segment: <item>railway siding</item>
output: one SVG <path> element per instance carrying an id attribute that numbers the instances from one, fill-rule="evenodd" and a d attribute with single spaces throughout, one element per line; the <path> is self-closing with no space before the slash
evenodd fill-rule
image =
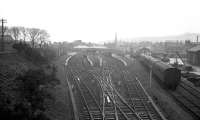
<path id="1" fill-rule="evenodd" d="M 65 64 L 65 66 L 67 66 L 69 61 L 71 58 L 72 57 L 78 53 L 69 53 L 70 56 L 66 59 Z"/>
<path id="2" fill-rule="evenodd" d="M 87 58 L 87 59 L 90 65 L 93 66 L 94 66 L 93 62 L 92 61 L 88 55 Z"/>
<path id="3" fill-rule="evenodd" d="M 124 87 L 126 90 L 127 95 L 126 99 L 129 103 L 143 119 L 146 118 L 150 119 L 151 120 L 166 120 L 166 119 L 163 115 L 159 110 L 145 90 L 140 82 L 137 77 L 134 78 L 130 77 L 129 72 L 127 71 L 123 71 L 123 81 L 125 81 L 125 85 Z"/>
<path id="4" fill-rule="evenodd" d="M 104 120 L 133 120 L 166 120 L 160 114 L 162 113 L 157 112 L 155 106 L 151 102 L 143 90 L 140 84 L 136 81 L 131 81 L 133 83 L 129 84 L 131 75 L 127 74 L 124 76 L 129 76 L 126 80 L 122 80 L 121 78 L 123 74 L 119 74 L 117 73 L 121 72 L 126 69 L 127 62 L 125 65 L 121 60 L 114 58 L 110 56 L 101 56 L 103 59 L 102 66 L 93 66 L 87 67 L 88 63 L 84 62 L 87 59 L 85 54 L 77 54 L 67 59 L 67 66 L 69 74 L 68 75 L 71 83 L 72 89 L 72 94 L 75 96 L 74 99 L 76 106 L 78 113 L 78 119 L 83 120 L 88 119 L 95 120 L 93 119 Z M 114 84 L 126 84 L 130 85 L 128 93 L 133 95 L 130 97 L 124 96 L 118 89 Z M 115 77 L 110 74 L 117 74 Z M 126 86 L 122 89 L 125 91 Z M 86 58 L 84 60 L 79 58 Z M 92 75 L 94 77 L 88 77 Z M 132 88 L 135 87 L 134 91 Z M 98 58 L 98 56 L 95 57 Z M 132 103 L 129 102 L 132 101 Z M 89 56 L 92 57 L 94 56 Z M 115 70 L 118 69 L 120 70 Z"/>
<path id="5" fill-rule="evenodd" d="M 177 102 L 183 106 L 188 111 L 193 115 L 195 119 L 200 119 L 200 93 L 199 91 L 195 89 L 187 83 L 185 81 L 181 81 L 181 82 L 177 88 L 176 91 L 172 92 L 171 91 L 171 95 L 177 100 Z"/>
<path id="6" fill-rule="evenodd" d="M 150 102 L 153 107 L 162 119 L 163 120 L 167 120 L 163 114 L 161 112 L 157 106 L 149 95 L 144 88 L 143 85 L 142 85 L 137 77 L 135 77 L 135 80 L 138 82 L 146 96 L 148 97 L 148 102 Z"/>
<path id="7" fill-rule="evenodd" d="M 79 120 L 78 116 L 78 112 L 75 99 L 72 89 L 72 86 L 69 81 L 67 76 L 65 76 L 67 84 L 69 91 L 69 93 L 72 105 L 72 108 L 74 115 L 73 114 L 74 120 Z M 66 69 L 65 67 L 65 71 L 66 73 Z"/>
<path id="8" fill-rule="evenodd" d="M 112 54 L 112 58 L 113 57 L 117 59 L 123 63 L 125 67 L 126 65 L 127 67 L 127 62 L 119 56 L 115 54 Z"/>
<path id="9" fill-rule="evenodd" d="M 185 93 L 186 91 L 182 88 L 180 84 L 178 85 L 176 90 L 172 91 L 173 90 L 167 90 L 167 91 L 162 88 L 161 90 L 160 84 L 158 87 L 158 82 L 155 80 L 159 78 L 152 77 L 152 83 L 154 83 L 150 86 L 154 86 L 156 87 L 154 88 L 151 87 L 151 90 L 153 89 L 154 91 L 150 91 L 151 95 L 152 93 L 154 98 L 154 95 L 156 99 L 155 99 L 158 104 L 162 109 L 166 116 L 171 119 L 179 119 L 192 120 L 195 118 L 191 118 L 194 116 L 191 111 L 190 109 L 193 108 L 191 102 L 192 100 L 188 101 L 186 98 L 192 99 L 193 97 L 190 98 L 190 97 L 189 92 Z M 149 89 L 150 80 L 149 82 L 145 81 L 145 79 L 149 77 L 149 73 L 145 74 L 141 73 L 135 71 L 133 72 L 138 73 L 139 76 L 138 77 L 143 79 L 141 80 L 144 86 L 146 83 L 146 88 Z M 137 61 L 135 62 L 138 63 L 134 65 L 137 66 L 138 64 L 138 69 L 141 64 Z M 144 71 L 145 68 L 142 68 L 140 71 L 141 72 L 142 70 L 143 69 Z M 181 80 L 180 82 L 181 84 L 183 80 Z M 161 92 L 159 91 L 162 91 L 162 95 L 160 94 Z M 187 95 L 185 94 L 189 95 L 189 96 L 186 96 Z M 197 94 L 196 91 L 195 94 Z M 145 76 L 147 77 L 142 77 Z M 186 102 L 186 107 L 185 105 Z M 184 82 L 186 82 L 185 80 Z M 184 96 L 182 95 L 186 95 Z M 161 99 L 160 97 L 161 95 Z M 188 86 L 188 83 L 187 84 Z M 193 92 L 194 94 L 194 91 Z"/>

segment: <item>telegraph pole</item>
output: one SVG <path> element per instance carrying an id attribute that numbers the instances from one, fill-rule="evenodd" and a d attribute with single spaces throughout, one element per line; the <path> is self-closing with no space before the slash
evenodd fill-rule
<path id="1" fill-rule="evenodd" d="M 151 89 L 152 79 L 152 72 L 153 66 L 151 64 L 150 69 L 149 82 L 149 83 Z"/>
<path id="2" fill-rule="evenodd" d="M 6 20 L 6 19 L 1 18 L 3 19 L 0 20 L 1 24 L 1 50 L 3 53 L 4 49 L 4 34 L 5 30 L 4 27 L 4 23 L 8 22 Z"/>

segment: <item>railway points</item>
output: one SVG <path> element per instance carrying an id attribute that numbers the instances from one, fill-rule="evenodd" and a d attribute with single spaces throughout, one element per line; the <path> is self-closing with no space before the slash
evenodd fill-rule
<path id="1" fill-rule="evenodd" d="M 101 61 L 99 67 L 92 66 L 88 67 L 88 63 L 84 62 L 85 54 L 81 53 L 71 57 L 66 67 L 66 71 L 68 71 L 67 77 L 69 78 L 70 85 L 74 86 L 72 90 L 76 105 L 78 113 L 76 117 L 82 120 L 88 119 L 89 120 L 147 120 L 145 119 L 154 120 L 165 120 L 161 113 L 157 112 L 157 108 L 152 103 L 146 95 L 141 86 L 136 80 L 129 81 L 130 76 L 128 72 L 124 66 L 124 63 L 114 58 L 108 56 L 102 55 L 98 55 L 95 57 L 100 58 L 97 62 Z M 121 80 L 114 75 L 124 77 L 125 80 Z M 127 92 L 130 95 L 128 96 L 122 94 L 121 91 Z M 122 86 L 123 84 L 123 89 L 119 90 L 118 86 Z M 133 93 L 138 96 L 129 96 Z M 135 90 L 132 90 L 133 86 L 135 86 Z M 92 62 L 95 63 L 94 58 Z M 128 87 L 128 90 L 124 89 Z M 125 77 L 129 76 L 129 78 Z M 119 72 L 124 72 L 122 73 Z"/>
<path id="2" fill-rule="evenodd" d="M 112 54 L 112 58 L 113 57 L 117 59 L 123 63 L 125 67 L 126 65 L 127 67 L 127 62 L 119 56 L 115 54 Z"/>
<path id="3" fill-rule="evenodd" d="M 67 59 L 65 61 L 65 66 L 69 65 L 68 64 L 69 59 L 70 60 L 72 56 L 76 55 L 76 52 L 72 52 L 74 53 L 69 53 L 69 57 L 67 57 Z"/>
<path id="4" fill-rule="evenodd" d="M 87 58 L 87 59 L 91 66 L 93 66 L 94 65 L 92 61 L 88 55 Z"/>

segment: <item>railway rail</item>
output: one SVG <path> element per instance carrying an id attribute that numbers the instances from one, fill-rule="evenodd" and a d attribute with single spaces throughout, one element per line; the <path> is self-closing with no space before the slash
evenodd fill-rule
<path id="1" fill-rule="evenodd" d="M 0 74 L 0 81 L 3 82 L 7 81 L 9 78 L 1 73 Z"/>
<path id="2" fill-rule="evenodd" d="M 112 58 L 113 57 L 118 60 L 124 64 L 124 66 L 127 66 L 127 62 L 123 59 L 121 59 L 123 58 L 115 54 L 112 54 Z"/>
<path id="3" fill-rule="evenodd" d="M 87 55 L 87 59 L 90 65 L 93 66 L 94 66 L 94 65 L 90 57 Z"/>
<path id="4" fill-rule="evenodd" d="M 200 118 L 200 92 L 190 86 L 186 83 L 185 82 L 181 82 L 179 86 L 178 86 L 176 91 L 175 92 L 171 92 L 172 95 L 178 102 L 180 104 L 188 111 L 193 115 L 195 119 L 199 120 Z"/>
<path id="5" fill-rule="evenodd" d="M 124 79 L 127 82 L 124 82 L 125 84 L 124 88 L 126 89 L 127 97 L 126 97 L 128 102 L 135 110 L 140 116 L 142 119 L 157 120 L 161 120 L 166 119 L 157 111 L 156 111 L 155 107 L 152 102 L 146 94 L 141 85 L 142 84 L 139 84 L 136 77 L 133 79 L 130 78 L 130 73 L 127 71 L 123 71 Z"/>
<path id="6" fill-rule="evenodd" d="M 72 76 L 73 82 L 77 89 L 78 89 L 79 95 L 81 102 L 81 108 L 79 114 L 79 119 L 82 120 L 99 120 L 103 119 L 102 110 L 99 105 L 95 96 L 91 90 L 83 81 L 84 80 L 78 77 L 80 73 L 77 72 L 79 71 L 71 70 L 70 72 Z"/>
<path id="7" fill-rule="evenodd" d="M 151 102 L 148 97 L 144 92 L 139 83 L 137 83 L 137 80 L 133 81 L 129 80 L 126 78 L 126 84 L 127 92 L 125 92 L 129 95 L 125 97 L 122 97 L 120 93 L 116 90 L 112 84 L 110 77 L 106 77 L 106 75 L 102 76 L 99 76 L 99 74 L 92 71 L 95 76 L 96 74 L 97 79 L 105 86 L 107 86 L 107 90 L 111 89 L 109 93 L 111 94 L 109 95 L 108 93 L 108 97 L 114 94 L 116 95 L 112 98 L 115 100 L 114 104 L 115 102 L 116 104 L 116 100 L 123 103 L 123 104 L 125 106 L 121 107 L 126 109 L 124 115 L 128 114 L 126 113 L 127 111 L 130 115 L 132 111 L 134 113 L 136 117 L 135 119 L 144 120 L 164 120 L 165 118 L 158 112 L 156 110 Z M 104 80 L 101 80 L 101 78 L 104 78 Z M 105 91 L 106 94 L 109 91 Z M 104 74 L 109 74 L 105 72 Z M 130 110 L 129 112 L 128 110 L 129 108 Z M 127 117 L 127 119 L 131 119 L 129 118 Z M 125 107 L 126 105 L 127 107 L 127 108 Z M 112 92 L 113 89 L 113 94 Z M 119 106 L 121 106 L 120 104 Z M 119 108 L 120 110 L 120 107 Z"/>
<path id="8" fill-rule="evenodd" d="M 71 58 L 67 67 L 71 77 L 71 84 L 73 85 L 73 89 L 78 106 L 79 106 L 78 111 L 78 118 L 81 120 L 164 120 L 160 115 L 154 108 L 151 102 L 142 89 L 140 84 L 127 77 L 128 76 L 130 77 L 129 73 L 125 69 L 122 63 L 112 58 L 105 58 L 105 56 L 102 56 L 103 59 L 102 66 L 98 67 L 89 67 L 85 68 L 84 62 L 83 62 L 78 58 L 82 56 L 75 56 Z M 125 79 L 120 81 L 127 86 L 123 88 L 127 94 L 126 96 L 122 96 L 115 85 L 115 78 L 113 78 L 112 74 L 119 74 L 117 73 L 123 70 L 124 78 Z M 97 82 L 97 86 L 92 86 L 92 82 Z M 94 90 L 98 87 L 99 93 Z M 93 76 L 91 78 L 85 76 Z M 119 71 L 115 69 L 120 68 Z M 100 97 L 95 96 L 99 95 Z"/>
<path id="9" fill-rule="evenodd" d="M 104 94 L 104 102 L 102 108 L 103 106 L 105 117 L 104 119 L 123 120 L 141 120 L 141 119 L 122 97 L 113 86 L 111 80 L 110 76 L 107 72 L 103 71 L 103 75 L 99 75 L 101 74 L 94 71 L 93 72 L 92 74 L 96 77 L 97 81 L 98 80 Z"/>

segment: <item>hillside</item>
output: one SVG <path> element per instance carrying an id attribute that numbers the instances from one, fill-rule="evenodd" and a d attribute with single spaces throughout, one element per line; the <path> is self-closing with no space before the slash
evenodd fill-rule
<path id="1" fill-rule="evenodd" d="M 163 36 L 161 36 L 157 37 L 159 36 L 155 37 L 143 37 L 133 38 L 134 41 L 150 41 L 154 42 L 167 41 L 174 41 L 178 40 L 181 41 L 179 40 L 183 41 L 188 40 L 195 41 L 196 43 L 197 35 L 199 36 L 200 34 L 194 33 L 183 33 L 185 34 L 175 35 Z"/>
<path id="2" fill-rule="evenodd" d="M 13 78 L 20 74 L 21 74 L 30 69 L 34 69 L 38 68 L 38 67 L 34 65 L 34 64 L 27 60 L 23 57 L 17 53 L 12 53 L 14 54 L 4 54 L 0 55 L 0 73 L 9 78 Z"/>
<path id="3" fill-rule="evenodd" d="M 27 119 L 34 120 L 51 120 L 50 116 L 46 112 L 51 108 L 51 104 L 54 104 L 55 96 L 54 92 L 56 86 L 60 84 L 60 81 L 56 77 L 56 67 L 51 63 L 53 58 L 51 50 L 47 49 L 41 50 L 32 48 L 27 45 L 19 43 L 15 47 L 18 52 L 0 54 L 0 108 L 1 106 L 0 115 L 0 119 L 13 120 L 23 120 Z"/>

